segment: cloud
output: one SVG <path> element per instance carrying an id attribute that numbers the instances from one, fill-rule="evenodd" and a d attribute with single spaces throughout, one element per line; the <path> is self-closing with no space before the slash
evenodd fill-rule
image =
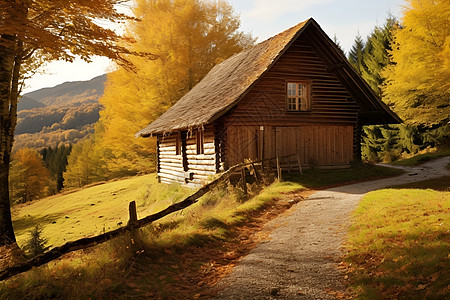
<path id="1" fill-rule="evenodd" d="M 297 13 L 303 10 L 305 10 L 311 7 L 327 3 L 333 2 L 336 0 L 252 0 L 253 8 L 245 14 L 245 17 L 255 19 L 267 21 L 271 21 L 275 20 L 284 15 L 291 13 Z"/>

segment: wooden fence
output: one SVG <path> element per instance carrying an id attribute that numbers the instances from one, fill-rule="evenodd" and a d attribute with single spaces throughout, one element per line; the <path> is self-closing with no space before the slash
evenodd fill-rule
<path id="1" fill-rule="evenodd" d="M 89 248 L 117 237 L 126 233 L 130 232 L 147 225 L 170 214 L 186 208 L 195 203 L 204 195 L 228 179 L 233 173 L 241 172 L 242 176 L 242 187 L 246 196 L 247 190 L 245 178 L 245 168 L 249 167 L 253 168 L 256 180 L 259 181 L 260 175 L 254 165 L 259 165 L 263 168 L 267 163 L 270 167 L 273 160 L 276 164 L 276 167 L 279 179 L 281 180 L 281 173 L 280 160 L 294 155 L 290 155 L 285 157 L 278 157 L 252 162 L 239 164 L 232 167 L 223 173 L 218 178 L 203 186 L 193 194 L 189 196 L 182 201 L 174 204 L 159 212 L 145 217 L 141 219 L 137 219 L 136 212 L 136 207 L 134 202 L 130 202 L 130 220 L 126 226 L 92 237 L 83 238 L 75 241 L 68 242 L 61 246 L 53 248 L 50 250 L 31 259 L 0 271 L 0 282 L 13 276 L 27 271 L 34 267 L 40 266 L 56 259 L 67 253 L 83 249 Z M 301 166 L 299 161 L 299 167 L 301 173 Z"/>

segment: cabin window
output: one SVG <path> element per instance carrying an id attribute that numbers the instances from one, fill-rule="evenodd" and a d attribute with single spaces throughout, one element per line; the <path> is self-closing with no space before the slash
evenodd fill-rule
<path id="1" fill-rule="evenodd" d="M 181 155 L 181 138 L 179 133 L 178 133 L 175 138 L 175 147 L 176 155 Z"/>
<path id="2" fill-rule="evenodd" d="M 198 131 L 196 135 L 196 144 L 197 154 L 204 154 L 204 132 L 202 131 Z"/>
<path id="3" fill-rule="evenodd" d="M 307 82 L 287 82 L 287 111 L 309 111 L 311 106 L 310 101 L 310 84 Z"/>

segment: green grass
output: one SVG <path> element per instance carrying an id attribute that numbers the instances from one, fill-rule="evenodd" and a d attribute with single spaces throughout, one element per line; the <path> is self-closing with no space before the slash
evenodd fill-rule
<path id="1" fill-rule="evenodd" d="M 346 246 L 349 252 L 346 258 L 353 287 L 359 299 L 443 299 L 448 292 L 449 274 L 450 267 L 448 254 L 450 249 L 448 214 L 450 209 L 450 192 L 442 191 L 444 183 L 436 187 L 431 181 L 424 182 L 371 192 L 363 198 L 352 219 L 353 224 L 349 232 L 348 239 Z M 447 189 L 449 182 L 441 178 L 434 181 L 447 182 Z M 416 189 L 419 187 L 428 189 Z"/>
<path id="2" fill-rule="evenodd" d="M 262 188 L 255 185 L 248 185 L 249 199 L 244 201 L 239 187 L 224 185 L 203 196 L 199 202 L 184 210 L 165 217 L 134 234 L 121 237 L 78 254 L 70 254 L 60 261 L 55 261 L 0 284 L 0 299 L 31 298 L 66 298 L 70 299 L 89 298 L 119 298 L 125 295 L 134 295 L 134 290 L 130 291 L 128 284 L 136 268 L 150 272 L 142 263 L 153 265 L 150 278 L 146 276 L 133 280 L 135 285 L 148 290 L 159 290 L 162 297 L 173 297 L 172 291 L 161 291 L 161 286 L 177 284 L 174 273 L 179 272 L 172 266 L 184 264 L 183 260 L 175 259 L 166 266 L 166 257 L 168 253 L 189 251 L 190 247 L 216 246 L 233 238 L 236 226 L 246 223 L 251 218 L 253 213 L 261 210 L 274 203 L 281 194 L 305 188 L 299 184 L 287 182 L 275 183 Z M 100 227 L 115 227 L 118 220 L 126 223 L 129 200 L 136 200 L 138 205 L 138 216 L 142 217 L 180 200 L 194 191 L 184 189 L 177 185 L 157 184 L 153 174 L 104 184 L 88 188 L 73 193 L 43 199 L 28 205 L 15 207 L 14 223 L 19 233 L 18 238 L 21 245 L 27 237 L 27 229 L 39 222 L 45 229 L 43 237 L 49 239 L 53 246 L 61 244 L 70 237 L 76 238 L 101 232 Z M 190 262 L 191 267 L 201 270 L 210 258 L 206 257 L 204 261 Z M 154 199 L 160 199 L 159 203 Z"/>
<path id="3" fill-rule="evenodd" d="M 124 236 L 79 253 L 70 254 L 62 260 L 49 263 L 44 267 L 38 268 L 0 284 L 0 299 L 29 298 L 118 298 L 127 296 L 152 298 L 148 292 L 158 291 L 156 298 L 165 298 L 174 296 L 171 289 L 180 282 L 185 282 L 185 278 L 178 278 L 179 268 L 189 268 L 201 275 L 210 262 L 208 257 L 185 262 L 182 253 L 206 245 L 212 251 L 219 251 L 224 243 L 232 241 L 239 226 L 246 226 L 256 212 L 262 211 L 277 201 L 283 194 L 308 188 L 325 186 L 345 182 L 399 174 L 398 170 L 374 166 L 364 166 L 359 168 L 342 170 L 307 170 L 304 175 L 285 174 L 285 181 L 272 183 L 265 186 L 248 184 L 249 197 L 245 200 L 240 186 L 224 185 L 200 198 L 199 202 L 186 209 L 165 217 L 131 235 Z M 128 218 L 128 203 L 134 200 L 137 204 L 139 218 L 147 216 L 183 199 L 194 191 L 175 184 L 170 185 L 158 184 L 153 174 L 101 184 L 70 193 L 50 197 L 28 204 L 15 206 L 13 219 L 19 245 L 23 246 L 29 231 L 38 222 L 43 228 L 43 238 L 48 239 L 50 246 L 58 246 L 68 241 L 114 229 L 126 225 Z M 143 272 L 145 276 L 132 277 L 136 270 Z M 130 288 L 130 276 L 134 286 Z M 139 293 L 141 289 L 145 290 L 145 294 Z M 166 253 L 179 253 L 174 256 Z M 160 287 L 169 287 L 166 291 Z"/>
<path id="4" fill-rule="evenodd" d="M 69 241 L 89 236 L 97 235 L 105 231 L 109 231 L 125 225 L 128 220 L 128 205 L 130 201 L 136 201 L 139 218 L 158 211 L 191 192 L 189 189 L 184 189 L 175 185 L 167 189 L 162 185 L 157 184 L 155 175 L 148 175 L 135 177 L 94 186 L 65 194 L 57 195 L 22 205 L 13 206 L 13 224 L 19 246 L 23 245 L 35 224 L 40 224 L 43 229 L 43 235 L 51 246 L 59 246 Z"/>
<path id="5" fill-rule="evenodd" d="M 405 166 L 413 166 L 421 164 L 433 159 L 442 157 L 450 155 L 450 149 L 446 150 L 443 150 L 435 152 L 428 153 L 416 155 L 410 158 L 399 160 L 391 163 L 392 165 Z"/>
<path id="6" fill-rule="evenodd" d="M 399 175 L 405 172 L 402 170 L 386 167 L 368 164 L 364 164 L 355 168 L 347 169 L 328 170 L 322 169 L 311 169 L 305 170 L 303 175 L 298 174 L 300 173 L 284 174 L 283 178 L 288 181 L 297 182 L 308 188 L 317 188 L 356 181 L 372 179 L 379 177 L 386 177 Z"/>

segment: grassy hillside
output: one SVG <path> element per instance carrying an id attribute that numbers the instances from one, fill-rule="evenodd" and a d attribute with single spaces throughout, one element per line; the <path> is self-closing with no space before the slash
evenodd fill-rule
<path id="1" fill-rule="evenodd" d="M 48 239 L 48 244 L 52 246 L 58 246 L 68 241 L 99 234 L 104 230 L 108 231 L 127 224 L 128 216 L 128 205 L 130 201 L 136 201 L 138 208 L 138 217 L 142 217 L 168 203 L 163 201 L 157 205 L 150 205 L 152 192 L 150 187 L 157 185 L 155 175 L 151 174 L 102 184 L 65 194 L 50 197 L 27 204 L 18 205 L 13 207 L 13 223 L 19 245 L 22 247 L 28 237 L 29 230 L 36 224 L 40 224 L 43 228 L 43 236 Z M 176 200 L 168 197 L 168 201 Z M 181 191 L 179 197 L 185 194 Z"/>

